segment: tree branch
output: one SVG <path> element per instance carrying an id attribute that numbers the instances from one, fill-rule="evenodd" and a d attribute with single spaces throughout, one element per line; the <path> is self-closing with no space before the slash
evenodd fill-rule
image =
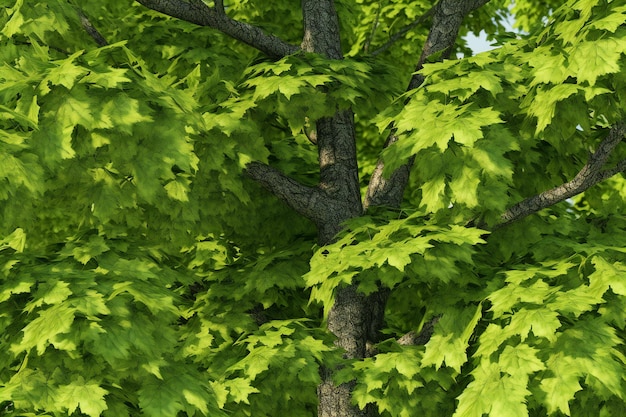
<path id="1" fill-rule="evenodd" d="M 328 215 L 320 225 L 319 234 L 320 241 L 324 244 L 330 243 L 341 229 L 344 221 L 362 214 L 362 209 L 358 170 L 353 111 L 349 110 L 337 110 L 333 116 L 317 120 L 315 128 L 315 140 L 318 150 L 320 177 L 319 187 L 327 197 L 330 205 L 324 210 Z M 303 27 L 304 31 L 301 47 L 303 51 L 319 54 L 331 59 L 339 60 L 343 58 L 341 43 L 339 21 L 333 0 L 302 0 Z"/>
<path id="2" fill-rule="evenodd" d="M 274 58 L 280 58 L 297 52 L 299 47 L 288 43 L 275 36 L 266 33 L 258 27 L 229 18 L 224 11 L 222 1 L 216 0 L 214 9 L 198 1 L 192 3 L 181 0 L 135 0 L 146 7 L 164 14 L 202 26 L 214 28 L 231 37 L 245 43 Z"/>
<path id="3" fill-rule="evenodd" d="M 527 199 L 509 208 L 502 214 L 500 223 L 494 227 L 499 228 L 534 213 L 579 194 L 601 181 L 605 180 L 618 173 L 626 170 L 626 160 L 622 160 L 614 168 L 602 170 L 613 150 L 623 139 L 626 132 L 626 124 L 621 122 L 614 125 L 610 130 L 607 136 L 600 144 L 595 152 L 590 156 L 588 161 L 572 180 L 540 194 Z"/>
<path id="4" fill-rule="evenodd" d="M 410 171 L 416 156 L 411 156 L 406 164 L 402 165 L 391 174 L 389 178 L 383 177 L 384 163 L 382 159 L 378 160 L 376 167 L 370 179 L 363 205 L 365 210 L 370 206 L 384 206 L 396 208 L 400 206 L 402 202 L 405 188 L 410 175 Z M 398 137 L 395 133 L 395 128 L 392 127 L 392 131 L 389 135 L 383 147 L 386 148 L 397 141 Z"/>
<path id="5" fill-rule="evenodd" d="M 280 199 L 301 215 L 317 223 L 322 220 L 321 216 L 323 212 L 323 208 L 326 204 L 324 201 L 325 197 L 320 189 L 306 186 L 287 176 L 278 170 L 268 165 L 258 162 L 251 162 L 246 167 L 246 174 Z"/>
<path id="6" fill-rule="evenodd" d="M 468 14 L 486 4 L 489 0 L 441 0 L 432 8 L 433 22 L 426 41 L 416 67 L 415 72 L 409 84 L 409 90 L 419 87 L 424 82 L 424 76 L 418 73 L 423 67 L 423 65 L 430 56 L 441 52 L 440 60 L 447 59 L 453 50 L 463 20 Z"/>
<path id="7" fill-rule="evenodd" d="M 223 2 L 223 0 L 214 0 L 214 3 L 216 10 L 222 14 L 225 14 L 225 10 Z"/>
<path id="8" fill-rule="evenodd" d="M 417 88 L 424 82 L 424 77 L 419 73 L 428 57 L 441 52 L 439 59 L 446 59 L 453 49 L 463 20 L 467 14 L 486 4 L 489 0 L 441 0 L 426 14 L 432 14 L 432 25 L 416 67 L 415 74 L 411 77 L 407 91 Z M 398 168 L 389 178 L 383 178 L 384 162 L 380 158 L 370 180 L 364 202 L 364 208 L 371 206 L 383 206 L 398 207 L 402 201 L 404 190 L 408 181 L 411 168 L 414 162 L 414 156 L 409 156 L 407 163 Z M 387 147 L 398 140 L 393 127 L 383 147 Z"/>
<path id="9" fill-rule="evenodd" d="M 366 53 L 369 51 L 369 48 L 375 36 L 379 23 L 381 11 L 382 10 L 381 1 L 379 0 L 378 3 L 378 7 L 376 15 L 371 29 L 370 34 L 364 44 L 363 49 Z"/>

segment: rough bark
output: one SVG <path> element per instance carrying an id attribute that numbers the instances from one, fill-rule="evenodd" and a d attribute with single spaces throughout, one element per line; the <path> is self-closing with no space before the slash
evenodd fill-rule
<path id="1" fill-rule="evenodd" d="M 434 327 L 441 317 L 437 316 L 425 323 L 420 332 L 411 331 L 407 333 L 397 340 L 398 344 L 403 345 L 425 345 L 429 341 L 431 337 L 434 332 Z"/>
<path id="2" fill-rule="evenodd" d="M 326 220 L 318 226 L 320 244 L 329 244 L 341 229 L 343 221 L 362 214 L 362 208 L 359 184 L 353 114 L 351 110 L 336 111 L 334 116 L 317 121 L 317 141 L 320 171 L 320 181 L 319 188 L 329 196 L 331 202 L 326 210 Z M 345 359 L 364 358 L 368 326 L 367 297 L 357 292 L 354 284 L 337 290 L 335 302 L 328 315 L 328 328 L 336 337 L 336 345 L 344 350 Z M 301 46 L 304 51 L 321 54 L 331 59 L 342 59 L 339 24 L 333 0 L 302 0 L 304 34 Z M 333 370 L 324 367 L 321 371 L 322 381 L 318 388 L 318 417 L 354 417 L 365 416 L 364 412 L 351 405 L 351 393 L 354 383 L 335 385 L 332 380 Z"/>
<path id="3" fill-rule="evenodd" d="M 271 166 L 258 162 L 251 162 L 246 167 L 246 172 L 248 176 L 257 182 L 287 204 L 297 212 L 317 224 L 321 224 L 325 221 L 324 212 L 329 203 L 329 198 L 323 191 L 316 187 L 308 187 L 287 176 Z"/>
<path id="4" fill-rule="evenodd" d="M 355 286 L 351 285 L 337 291 L 335 303 L 329 313 L 328 328 L 337 337 L 336 345 L 345 351 L 343 357 L 347 359 L 361 358 L 365 357 L 367 325 L 367 297 L 357 292 Z M 350 417 L 365 416 L 365 412 L 351 405 L 351 392 L 354 386 L 353 382 L 335 385 L 332 380 L 334 370 L 323 367 L 321 371 L 322 382 L 318 387 L 318 417 Z"/>
<path id="5" fill-rule="evenodd" d="M 453 50 L 463 19 L 471 12 L 485 4 L 490 0 L 468 0 L 464 1 L 452 0 L 441 0 L 426 14 L 432 17 L 431 27 L 416 66 L 416 71 L 409 81 L 407 91 L 420 87 L 424 80 L 423 76 L 419 72 L 427 60 L 434 55 L 439 54 L 438 59 L 448 58 Z M 411 169 L 415 160 L 414 156 L 408 155 L 407 163 L 397 168 L 387 179 L 383 175 L 385 165 L 383 159 L 379 160 L 370 180 L 364 201 L 364 210 L 371 206 L 384 206 L 397 209 L 402 203 L 404 191 L 408 182 Z M 371 324 L 378 323 L 382 327 L 385 306 L 387 298 L 382 289 L 377 293 L 373 294 L 370 309 L 372 315 Z M 419 335 L 414 332 L 409 333 L 398 341 L 402 344 L 425 344 L 431 336 L 435 324 L 438 319 L 434 319 L 425 325 L 423 330 Z M 392 125 L 391 131 L 384 144 L 383 148 L 390 146 L 399 139 Z M 382 317 L 377 317 L 378 313 Z"/>
<path id="6" fill-rule="evenodd" d="M 290 44 L 275 36 L 266 33 L 258 27 L 232 19 L 225 13 L 222 1 L 215 2 L 216 6 L 212 8 L 199 1 L 167 0 L 137 0 L 137 2 L 155 11 L 202 26 L 206 26 L 216 29 L 229 36 L 255 48 L 273 58 L 278 58 L 295 53 L 299 50 L 298 46 Z"/>
<path id="7" fill-rule="evenodd" d="M 362 206 L 359 186 L 358 167 L 356 157 L 356 151 L 354 125 L 354 117 L 351 110 L 344 110 L 336 113 L 333 117 L 317 121 L 317 142 L 319 159 L 320 175 L 319 187 L 328 197 L 331 203 L 324 212 L 325 219 L 319 226 L 319 244 L 329 244 L 341 229 L 344 221 L 362 214 Z"/>
<path id="8" fill-rule="evenodd" d="M 270 166 L 256 162 L 248 164 L 247 174 L 298 212 L 316 223 L 319 232 L 318 239 L 321 245 L 330 243 L 341 229 L 343 221 L 360 215 L 369 206 L 400 207 L 414 157 L 408 156 L 408 161 L 388 178 L 382 176 L 384 162 L 380 160 L 370 181 L 363 204 L 360 197 L 353 114 L 351 110 L 338 110 L 333 116 L 317 121 L 315 142 L 318 146 L 320 179 L 318 187 L 306 187 Z M 304 31 L 301 45 L 292 45 L 256 27 L 227 17 L 222 0 L 216 0 L 214 8 L 193 0 L 137 0 L 142 5 L 165 14 L 200 25 L 212 27 L 259 50 L 273 58 L 279 58 L 301 50 L 319 54 L 331 59 L 342 59 L 339 24 L 333 0 L 302 0 L 303 27 Z M 337 337 L 336 345 L 343 350 L 345 359 L 358 359 L 376 354 L 374 345 L 383 323 L 388 290 L 383 289 L 369 296 L 358 293 L 355 285 L 337 289 L 334 305 L 329 312 L 328 328 Z M 561 186 L 524 201 L 509 209 L 502 217 L 502 224 L 506 224 L 569 197 L 626 168 L 626 161 L 622 161 L 612 168 L 603 170 L 609 155 L 626 134 L 626 125 L 618 124 L 612 130 L 588 163 L 573 180 Z M 462 21 L 469 13 L 485 4 L 489 0 L 439 0 L 428 13 L 432 20 L 431 29 L 416 66 L 416 71 L 420 70 L 425 62 L 438 53 L 437 59 L 447 58 L 453 50 Z M 352 382 L 336 386 L 332 380 L 334 369 L 322 368 L 322 382 L 318 388 L 318 417 L 363 417 L 376 415 L 373 406 L 361 411 L 351 405 Z M 398 341 L 402 344 L 425 344 L 432 334 L 436 318 L 425 325 L 421 333 L 410 332 Z M 421 74 L 413 74 L 408 85 L 408 90 L 417 88 L 424 82 Z M 98 43 L 102 42 L 87 20 L 82 20 L 84 27 Z M 393 130 L 383 146 L 388 147 L 398 139 Z"/>
<path id="9" fill-rule="evenodd" d="M 320 173 L 320 188 L 343 201 L 348 201 L 348 208 L 337 210 L 330 207 L 329 212 L 339 213 L 338 218 L 329 219 L 320 229 L 320 243 L 330 243 L 341 226 L 340 221 L 359 215 L 361 211 L 352 111 L 338 112 L 333 118 L 321 120 L 317 125 L 317 143 L 319 151 Z M 335 302 L 329 313 L 328 328 L 337 338 L 336 345 L 344 350 L 345 359 L 363 358 L 376 352 L 371 345 L 376 342 L 384 320 L 384 312 L 388 291 L 382 289 L 368 297 L 358 293 L 354 284 L 337 290 Z M 304 51 L 320 53 L 330 58 L 341 59 L 338 24 L 332 0 L 302 0 L 305 35 L 301 46 Z M 433 11 L 433 24 L 417 66 L 419 70 L 428 57 L 443 50 L 442 57 L 446 57 L 453 48 L 462 21 L 466 14 L 488 1 L 480 0 L 461 2 L 443 0 L 436 5 Z M 322 368 L 322 382 L 318 388 L 318 417 L 355 417 L 372 416 L 376 414 L 373 406 L 361 411 L 351 405 L 352 382 L 336 386 L 332 381 L 333 370 Z M 408 179 L 411 163 L 394 172 L 389 182 L 382 178 L 382 168 L 373 176 L 363 208 L 372 204 L 399 207 Z M 423 82 L 419 75 L 412 78 L 408 88 L 414 88 Z M 387 141 L 386 146 L 398 139 L 393 133 Z"/>
<path id="10" fill-rule="evenodd" d="M 343 59 L 341 48 L 339 26 L 338 18 L 334 4 L 334 0 L 302 0 L 303 27 L 304 29 L 303 40 L 301 45 L 302 49 L 308 52 L 318 53 L 332 59 Z"/>

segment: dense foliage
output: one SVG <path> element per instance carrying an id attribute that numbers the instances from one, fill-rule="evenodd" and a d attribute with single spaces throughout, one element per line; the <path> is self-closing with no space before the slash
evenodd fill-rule
<path id="1" fill-rule="evenodd" d="M 606 138 L 623 139 L 626 105 L 626 3 L 622 1 L 514 2 L 522 35 L 507 34 L 502 23 L 509 12 L 507 1 L 493 1 L 471 14 L 461 32 L 485 30 L 500 47 L 473 57 L 461 40 L 457 46 L 458 58 L 424 65 L 422 87 L 404 92 L 428 32 L 429 1 L 337 1 L 345 60 L 332 60 L 315 54 L 295 53 L 275 60 L 214 30 L 161 15 L 131 1 L 78 2 L 13 0 L 0 13 L 0 415 L 174 416 L 315 416 L 320 366 L 341 366 L 335 377 L 336 383 L 354 381 L 353 402 L 362 409 L 371 403 L 382 416 L 617 416 L 626 408 L 626 182 L 623 144 L 605 150 Z M 317 120 L 349 107 L 355 112 L 358 158 L 363 193 L 392 125 L 400 139 L 381 153 L 387 174 L 417 155 L 401 208 L 375 207 L 350 221 L 332 245 L 316 246 L 316 228 L 244 174 L 250 161 L 267 163 L 304 184 L 316 185 L 318 152 L 311 140 Z M 355 282 L 365 295 L 390 288 L 382 339 L 369 358 L 344 362 L 325 321 L 338 288 Z M 289 42 L 299 43 L 302 31 L 300 11 L 290 3 L 243 0 L 225 4 L 230 17 L 255 24 Z M 504 218 L 517 203 L 578 178 L 585 163 L 596 171 L 562 201 L 524 218 Z M 436 322 L 426 344 L 403 344 L 399 337 Z M 99 46 L 85 28 L 96 27 L 109 44 Z M 391 35 L 418 20 L 405 35 L 388 44 Z"/>

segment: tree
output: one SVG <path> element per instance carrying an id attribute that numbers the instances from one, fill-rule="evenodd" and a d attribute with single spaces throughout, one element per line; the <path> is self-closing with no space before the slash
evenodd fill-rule
<path id="1" fill-rule="evenodd" d="M 621 144 L 626 132 L 626 3 L 621 0 L 520 1 L 450 0 L 410 2 L 303 0 L 299 9 L 292 2 L 169 0 L 79 2 L 54 0 L 43 3 L 16 0 L 4 7 L 0 37 L 0 348 L 0 415 L 172 416 L 176 415 L 331 416 L 438 416 L 619 415 L 625 407 L 626 251 L 625 184 L 626 152 Z M 484 29 L 498 48 L 472 57 L 461 36 Z M 502 22 L 512 13 L 521 33 L 507 33 Z"/>

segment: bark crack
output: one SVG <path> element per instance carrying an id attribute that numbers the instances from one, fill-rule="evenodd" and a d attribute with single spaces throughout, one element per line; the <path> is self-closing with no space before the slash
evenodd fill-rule
<path id="1" fill-rule="evenodd" d="M 343 59 L 340 40 L 339 25 L 338 19 L 334 4 L 334 0 L 302 0 L 301 4 L 302 8 L 304 31 L 301 47 L 304 51 L 318 53 L 332 59 Z"/>

